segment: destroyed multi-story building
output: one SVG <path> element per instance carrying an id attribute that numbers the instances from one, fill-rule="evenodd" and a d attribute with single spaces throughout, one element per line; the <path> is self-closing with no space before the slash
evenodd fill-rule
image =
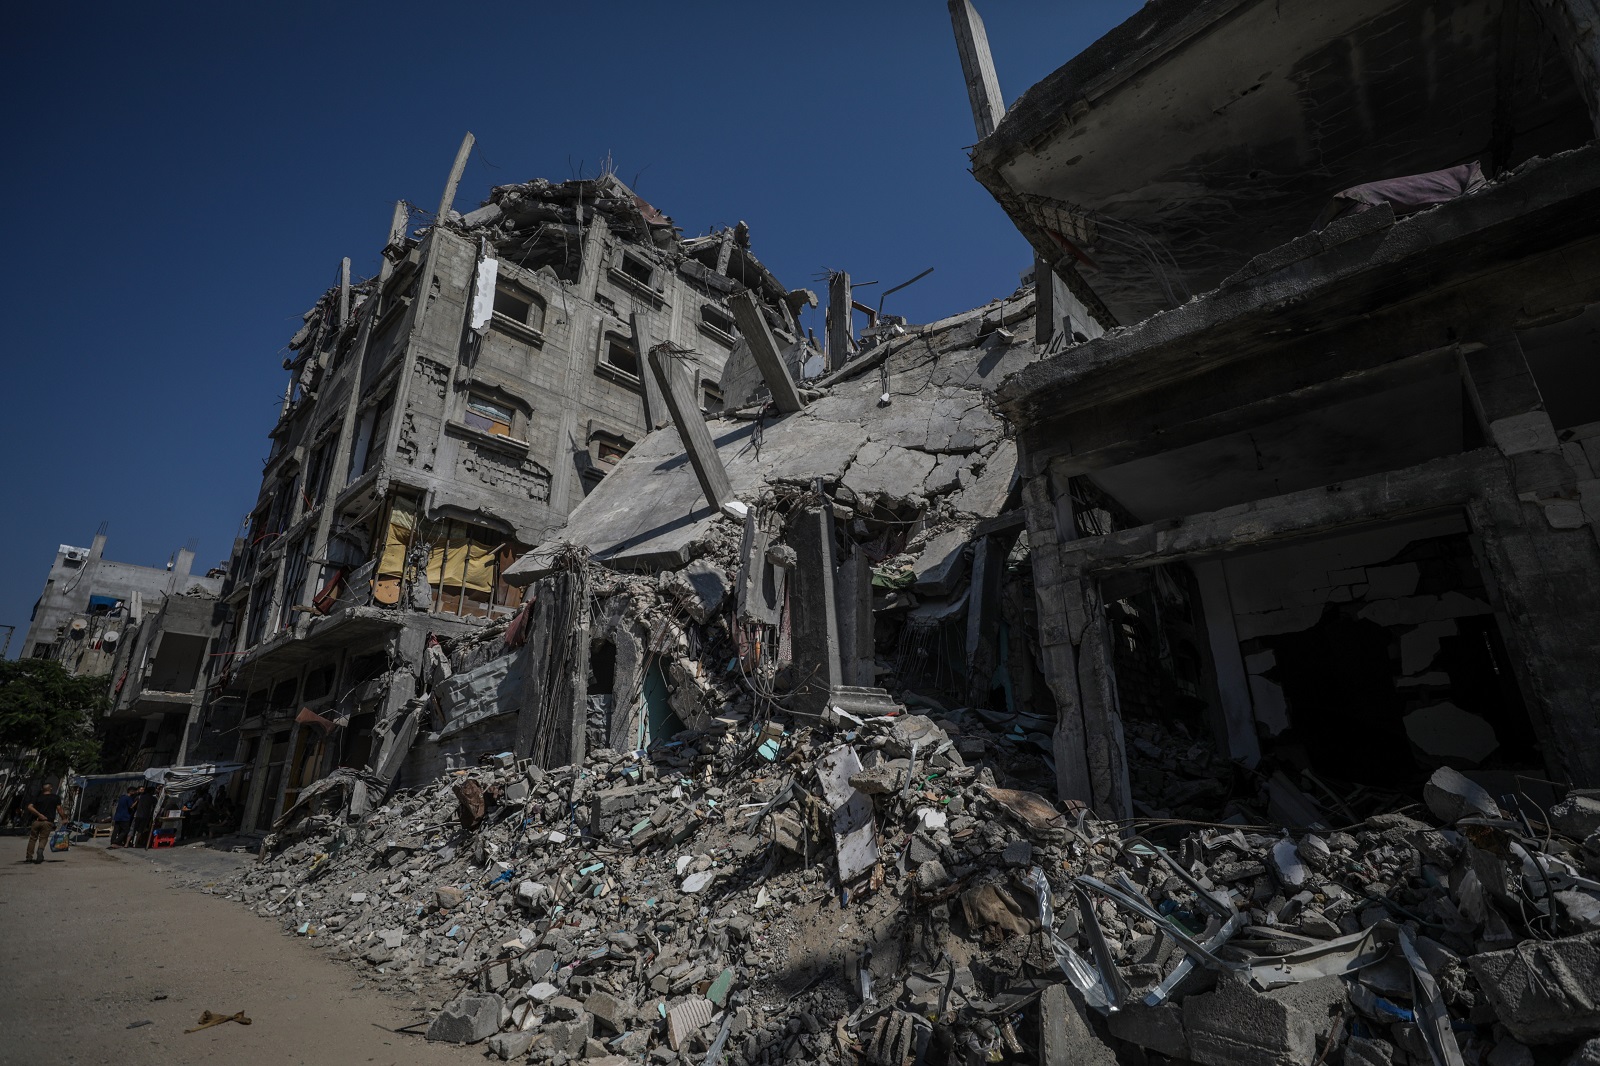
<path id="1" fill-rule="evenodd" d="M 154 606 L 131 610 L 111 663 L 111 681 L 102 770 L 139 771 L 154 766 L 183 765 L 208 746 L 201 732 L 209 672 L 224 618 L 220 594 L 224 573 L 219 567 L 204 583 L 183 582 Z M 209 747 L 213 750 L 228 743 L 212 737 Z"/>
<path id="2" fill-rule="evenodd" d="M 522 599 L 515 613 L 395 658 L 367 758 L 296 791 L 253 868 L 220 888 L 415 1001 L 431 1041 L 478 1043 L 503 1061 L 928 1064 L 998 1062 L 1397 1066 L 1600 1062 L 1600 798 L 1595 727 L 1600 427 L 1592 370 L 1600 168 L 1591 30 L 1580 2 L 1157 0 L 1006 109 L 971 0 L 948 0 L 978 133 L 973 170 L 1034 246 L 1036 262 L 1010 297 L 921 326 L 855 303 L 846 271 L 829 272 L 826 353 L 818 360 L 788 316 L 810 293 L 735 289 L 724 306 L 739 328 L 720 377 L 722 411 L 696 404 L 697 338 L 659 337 L 634 349 L 667 414 L 537 546 L 496 575 Z"/>
<path id="3" fill-rule="evenodd" d="M 1592 6 L 1573 2 L 1362 0 L 1312 6 L 1170 0 L 1151 4 L 1003 109 L 986 49 L 963 50 L 980 129 L 972 166 L 1053 274 L 1052 287 L 1091 306 L 1106 335 L 1040 337 L 1047 354 L 999 389 L 999 406 L 1016 428 L 1039 613 L 1037 640 L 1057 719 L 1053 743 L 1060 792 L 1116 817 L 1140 811 L 1150 782 L 1129 769 L 1129 723 L 1179 718 L 1241 766 L 1296 771 L 1343 787 L 1413 787 L 1441 764 L 1469 770 L 1504 793 L 1529 788 L 1529 777 L 1591 786 L 1600 781 L 1600 553 L 1600 382 L 1596 379 L 1600 157 Z"/>
<path id="4" fill-rule="evenodd" d="M 364 767 L 372 753 L 373 731 L 415 697 L 430 645 L 515 613 L 523 596 L 503 575 L 513 560 L 544 537 L 667 412 L 642 360 L 652 346 L 666 341 L 697 352 L 686 364 L 694 409 L 718 407 L 722 364 L 738 338 L 726 297 L 736 289 L 752 292 L 762 315 L 792 338 L 800 334 L 783 289 L 751 253 L 744 225 L 686 241 L 665 216 L 614 177 L 500 186 L 481 207 L 462 216 L 451 209 L 470 135 L 431 224 L 413 233 L 406 204 L 398 204 L 378 275 L 353 280 L 348 259 L 289 344 L 288 383 L 257 500 L 231 565 L 225 647 L 217 661 L 207 727 L 238 726 L 236 758 L 247 766 L 239 784 L 246 828 L 264 828 L 296 792 L 334 766 Z M 348 725 L 329 740 L 330 717 Z"/>

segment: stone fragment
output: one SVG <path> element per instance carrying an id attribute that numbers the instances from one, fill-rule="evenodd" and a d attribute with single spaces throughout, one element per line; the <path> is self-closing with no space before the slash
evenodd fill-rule
<path id="1" fill-rule="evenodd" d="M 466 896 L 462 889 L 452 886 L 441 886 L 435 889 L 435 897 L 438 907 L 443 910 L 452 910 L 460 906 Z"/>
<path id="2" fill-rule="evenodd" d="M 1497 818 L 1501 816 L 1499 809 L 1487 791 L 1452 768 L 1441 766 L 1424 786 L 1424 799 L 1431 812 L 1449 826 L 1469 814 Z"/>
<path id="3" fill-rule="evenodd" d="M 1178 1060 L 1187 1059 L 1189 1052 L 1183 1025 L 1183 1010 L 1177 1003 L 1169 1001 L 1152 1008 L 1136 1001 L 1108 1016 L 1109 1030 L 1113 1036 Z"/>
<path id="4" fill-rule="evenodd" d="M 945 884 L 948 880 L 948 873 L 942 863 L 937 859 L 930 859 L 917 867 L 915 875 L 918 887 L 924 891 L 931 891 Z"/>
<path id="5" fill-rule="evenodd" d="M 1550 808 L 1550 825 L 1558 832 L 1580 842 L 1600 829 L 1600 790 L 1574 790 L 1564 799 Z"/>
<path id="6" fill-rule="evenodd" d="M 1064 983 L 1047 986 L 1040 998 L 1040 1066 L 1115 1066 L 1117 1059 L 1112 1049 L 1103 1042 L 1090 1026 L 1086 1010 Z"/>
<path id="7" fill-rule="evenodd" d="M 1502 1025 L 1517 1039 L 1528 1044 L 1547 1044 L 1588 1037 L 1600 1032 L 1600 932 L 1550 941 L 1528 940 L 1510 949 L 1480 953 L 1467 960 Z"/>
<path id="8" fill-rule="evenodd" d="M 526 1054 L 538 1034 L 532 1030 L 527 1031 L 499 1034 L 488 1037 L 485 1050 L 495 1055 L 502 1061 L 508 1061 Z"/>
<path id="9" fill-rule="evenodd" d="M 1392 1066 L 1394 1059 L 1394 1047 L 1385 1041 L 1358 1037 L 1352 1037 L 1345 1045 L 1343 1062 L 1347 1066 Z"/>
<path id="10" fill-rule="evenodd" d="M 464 994 L 445 1006 L 430 1024 L 425 1037 L 430 1041 L 459 1043 L 476 1043 L 494 1034 L 499 1030 L 504 1001 L 499 995 L 491 993 Z"/>
<path id="11" fill-rule="evenodd" d="M 583 1009 L 594 1017 L 598 1027 L 615 1034 L 619 1035 L 626 1031 L 629 1011 L 615 996 L 602 990 L 596 990 L 584 1002 Z"/>
<path id="12" fill-rule="evenodd" d="M 1015 867 L 1027 867 L 1033 862 L 1033 848 L 1030 841 L 1023 839 L 1019 839 L 1008 844 L 1002 851 L 1001 860 L 1004 865 Z"/>
<path id="13" fill-rule="evenodd" d="M 593 1017 L 581 1011 L 577 1018 L 559 1021 L 547 1021 L 539 1032 L 536 1042 L 550 1048 L 553 1052 L 575 1058 L 581 1054 L 593 1033 Z"/>
<path id="14" fill-rule="evenodd" d="M 1190 995 L 1183 1000 L 1183 1019 L 1193 1061 L 1210 1066 L 1311 1066 L 1317 1051 L 1312 1021 L 1287 1006 L 1256 992 L 1242 981 L 1224 977 L 1212 993 Z"/>
<path id="15" fill-rule="evenodd" d="M 692 1036 L 711 1021 L 714 1011 L 710 1001 L 701 997 L 691 997 L 669 1009 L 667 1015 L 668 1041 L 669 1047 L 675 1051 L 681 1050 Z"/>
<path id="16" fill-rule="evenodd" d="M 849 785 L 870 796 L 889 795 L 899 790 L 902 774 L 888 765 L 884 764 L 859 771 L 849 777 Z"/>

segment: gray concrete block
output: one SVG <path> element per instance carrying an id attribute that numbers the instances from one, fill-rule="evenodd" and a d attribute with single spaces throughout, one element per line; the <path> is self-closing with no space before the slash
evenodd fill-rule
<path id="1" fill-rule="evenodd" d="M 1550 941 L 1529 940 L 1511 949 L 1477 954 L 1468 963 L 1488 998 L 1500 1022 L 1516 1039 L 1529 1044 L 1550 1044 L 1600 1034 L 1600 932 Z"/>
<path id="2" fill-rule="evenodd" d="M 604 991 L 596 991 L 590 995 L 584 1004 L 584 1010 L 593 1016 L 598 1028 L 619 1035 L 625 1031 L 631 1011 L 613 995 Z"/>
<path id="3" fill-rule="evenodd" d="M 486 1043 L 486 1051 L 495 1055 L 502 1061 L 508 1061 L 526 1054 L 537 1035 L 537 1031 L 529 1031 L 499 1034 L 489 1037 Z"/>
<path id="4" fill-rule="evenodd" d="M 1316 1054 L 1315 1028 L 1312 1021 L 1286 1005 L 1257 992 L 1241 981 L 1223 978 L 1214 992 L 1186 997 L 1183 1004 L 1183 1018 L 1193 1060 L 1208 1066 L 1311 1066 Z"/>
<path id="5" fill-rule="evenodd" d="M 1167 1002 L 1155 1007 L 1148 1007 L 1139 1002 L 1111 1013 L 1108 1018 L 1109 1031 L 1115 1037 L 1179 1060 L 1185 1059 L 1189 1056 L 1188 1044 L 1183 1024 L 1183 1010 L 1177 1003 Z"/>
<path id="6" fill-rule="evenodd" d="M 1040 998 L 1041 1066 L 1114 1066 L 1117 1060 L 1114 1051 L 1103 1042 L 1091 1027 L 1085 1009 L 1065 984 L 1056 984 L 1045 989 Z"/>
<path id="7" fill-rule="evenodd" d="M 461 1043 L 476 1043 L 498 1032 L 505 1001 L 497 994 L 464 994 L 445 1006 L 429 1026 L 425 1037 L 431 1041 Z"/>

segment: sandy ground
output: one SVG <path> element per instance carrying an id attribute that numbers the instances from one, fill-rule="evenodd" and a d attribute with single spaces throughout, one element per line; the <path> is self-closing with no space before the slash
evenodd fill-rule
<path id="1" fill-rule="evenodd" d="M 166 864 L 193 874 L 223 873 L 245 858 L 197 847 L 150 853 L 109 852 L 101 845 L 78 845 L 38 866 L 23 863 L 25 837 L 0 836 L 0 1066 L 95 1063 L 141 1066 L 227 1063 L 231 1066 L 346 1066 L 350 1064 L 483 1064 L 481 1046 L 470 1048 L 429 1044 L 419 1036 L 392 1032 L 418 1019 L 399 1001 L 362 985 L 360 975 L 235 903 L 174 885 Z M 243 1009 L 252 1025 L 230 1023 L 186 1035 L 206 1009 L 230 1014 Z"/>

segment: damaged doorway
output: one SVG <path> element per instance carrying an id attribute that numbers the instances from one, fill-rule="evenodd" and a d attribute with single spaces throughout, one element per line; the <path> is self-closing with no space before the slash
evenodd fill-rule
<path id="1" fill-rule="evenodd" d="M 1543 768 L 1532 727 L 1518 689 L 1489 591 L 1461 515 L 1443 516 L 1295 542 L 1280 548 L 1227 557 L 1222 561 L 1239 648 L 1263 755 L 1270 760 L 1348 783 L 1402 790 L 1417 787 L 1439 765 L 1487 773 Z"/>

